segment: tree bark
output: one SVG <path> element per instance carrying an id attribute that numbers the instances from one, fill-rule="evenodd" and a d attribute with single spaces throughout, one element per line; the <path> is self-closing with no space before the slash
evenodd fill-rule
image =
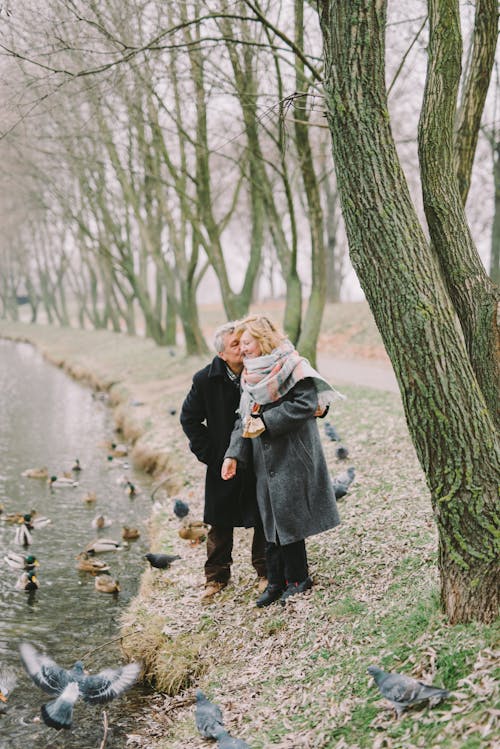
<path id="1" fill-rule="evenodd" d="M 448 295 L 437 259 L 424 236 L 400 165 L 390 127 L 385 86 L 385 40 L 386 2 L 369 0 L 322 0 L 319 4 L 325 56 L 325 86 L 328 117 L 339 190 L 352 261 L 395 369 L 412 440 L 426 476 L 439 534 L 439 564 L 442 604 L 451 622 L 492 621 L 499 609 L 498 515 L 497 511 L 500 458 L 499 440 L 476 379 L 456 319 L 455 310 Z"/>
<path id="2" fill-rule="evenodd" d="M 494 197 L 494 216 L 492 228 L 491 241 L 490 266 L 489 275 L 493 283 L 500 285 L 500 140 L 495 140 L 492 145 L 493 167 Z"/>
<path id="3" fill-rule="evenodd" d="M 454 152 L 454 127 L 456 103 L 460 78 L 462 49 L 458 0 L 429 0 L 430 35 L 428 49 L 429 59 L 423 105 L 419 125 L 419 157 L 421 169 L 424 208 L 433 245 L 439 259 L 442 275 L 460 321 L 471 364 L 493 420 L 500 426 L 500 413 L 498 407 L 498 395 L 500 383 L 500 329 L 497 324 L 497 308 L 500 301 L 500 293 L 489 278 L 473 242 L 466 219 L 455 169 Z"/>
<path id="4" fill-rule="evenodd" d="M 498 0 L 476 0 L 475 19 L 473 38 L 473 48 L 470 64 L 466 73 L 466 79 L 460 105 L 456 115 L 455 132 L 455 160 L 459 189 L 463 205 L 466 204 L 482 115 L 487 95 L 494 63 L 498 32 Z"/>

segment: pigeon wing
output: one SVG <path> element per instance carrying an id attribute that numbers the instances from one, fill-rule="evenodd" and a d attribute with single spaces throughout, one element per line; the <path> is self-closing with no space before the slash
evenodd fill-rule
<path id="1" fill-rule="evenodd" d="M 139 662 L 132 662 L 117 669 L 106 669 L 94 675 L 87 676 L 80 682 L 80 691 L 84 701 L 91 703 L 107 703 L 119 695 L 134 684 L 137 680 L 142 667 Z"/>
<path id="2" fill-rule="evenodd" d="M 379 687 L 383 695 L 392 702 L 403 704 L 409 704 L 415 701 L 422 699 L 421 694 L 422 685 L 414 679 L 403 674 L 390 674 Z"/>
<path id="3" fill-rule="evenodd" d="M 56 662 L 49 657 L 39 652 L 29 643 L 21 643 L 19 648 L 21 659 L 26 670 L 34 682 L 42 689 L 50 694 L 60 694 L 72 679 L 66 670 L 58 666 Z"/>

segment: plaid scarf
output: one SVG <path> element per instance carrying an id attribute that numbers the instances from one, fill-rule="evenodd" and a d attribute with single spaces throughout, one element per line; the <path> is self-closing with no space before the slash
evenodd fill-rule
<path id="1" fill-rule="evenodd" d="M 245 368 L 241 376 L 242 393 L 238 411 L 244 423 L 246 418 L 252 413 L 258 413 L 261 405 L 275 402 L 284 396 L 300 381 L 306 378 L 312 378 L 318 394 L 318 408 L 316 415 L 322 415 L 327 405 L 334 400 L 345 397 L 334 389 L 310 364 L 307 359 L 299 355 L 290 341 L 286 339 L 281 345 L 276 348 L 268 355 L 244 359 Z"/>

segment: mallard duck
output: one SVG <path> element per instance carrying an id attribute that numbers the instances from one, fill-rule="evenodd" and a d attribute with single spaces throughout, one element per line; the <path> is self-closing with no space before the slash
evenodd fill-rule
<path id="1" fill-rule="evenodd" d="M 31 514 L 25 514 L 21 523 L 16 530 L 14 541 L 17 545 L 24 546 L 28 546 L 32 544 L 32 536 L 30 531 L 33 530 L 33 525 L 31 522 Z"/>
<path id="2" fill-rule="evenodd" d="M 208 527 L 203 521 L 193 521 L 188 523 L 184 523 L 178 532 L 180 537 L 186 540 L 190 540 L 192 545 L 196 545 L 201 543 L 206 540 Z"/>
<path id="3" fill-rule="evenodd" d="M 116 458 L 125 457 L 128 455 L 128 448 L 125 444 L 121 444 L 111 443 L 111 452 L 112 456 Z"/>
<path id="4" fill-rule="evenodd" d="M 102 539 L 97 539 L 91 542 L 86 546 L 85 551 L 88 554 L 92 555 L 98 553 L 103 553 L 108 552 L 115 551 L 121 548 L 119 543 L 111 539 L 107 538 L 100 538 Z"/>
<path id="5" fill-rule="evenodd" d="M 48 479 L 48 470 L 45 466 L 41 468 L 29 468 L 22 472 L 21 476 L 36 479 Z"/>
<path id="6" fill-rule="evenodd" d="M 97 498 L 95 491 L 91 491 L 82 497 L 82 501 L 88 504 L 92 504 L 92 503 L 96 502 Z M 105 526 L 100 526 L 103 527 Z"/>
<path id="7" fill-rule="evenodd" d="M 88 572 L 94 575 L 102 574 L 109 571 L 109 566 L 103 561 L 92 557 L 86 552 L 82 552 L 76 556 L 77 562 L 77 570 Z"/>
<path id="8" fill-rule="evenodd" d="M 17 590 L 21 590 L 30 591 L 38 589 L 40 586 L 37 578 L 33 569 L 28 571 L 24 571 L 18 579 L 15 586 Z"/>
<path id="9" fill-rule="evenodd" d="M 48 484 L 50 488 L 66 488 L 71 487 L 73 488 L 78 486 L 78 482 L 71 477 L 63 475 L 59 477 L 55 475 L 51 476 L 48 480 Z"/>
<path id="10" fill-rule="evenodd" d="M 95 587 L 97 591 L 105 593 L 115 593 L 120 591 L 120 586 L 118 580 L 113 578 L 108 575 L 100 575 L 95 578 Z"/>
<path id="11" fill-rule="evenodd" d="M 127 481 L 125 485 L 125 492 L 130 496 L 136 496 L 138 493 L 138 491 L 134 484 L 128 480 Z"/>
<path id="12" fill-rule="evenodd" d="M 32 570 L 40 564 L 34 555 L 28 555 L 26 556 L 10 550 L 5 557 L 4 555 L 4 560 L 11 569 L 22 569 L 26 571 Z"/>
<path id="13" fill-rule="evenodd" d="M 6 522 L 16 524 L 24 522 L 24 518 L 26 514 L 30 514 L 32 521 L 36 517 L 37 513 L 35 509 L 31 509 L 29 513 L 19 512 L 11 512 L 6 514 L 4 518 Z"/>
<path id="14" fill-rule="evenodd" d="M 114 469 L 121 468 L 126 470 L 130 467 L 127 461 L 119 458 L 113 457 L 115 456 L 109 454 L 107 457 L 107 461 L 108 467 Z"/>
<path id="15" fill-rule="evenodd" d="M 75 461 L 74 465 L 72 467 L 72 471 L 74 472 L 78 472 L 82 470 L 82 467 L 78 458 L 76 458 Z"/>
<path id="16" fill-rule="evenodd" d="M 130 528 L 126 526 L 123 526 L 122 531 L 122 538 L 124 539 L 131 540 L 138 539 L 140 536 L 140 531 L 136 528 Z"/>
<path id="17" fill-rule="evenodd" d="M 100 529 L 111 526 L 113 521 L 107 516 L 100 514 L 102 515 L 98 515 L 93 519 L 91 524 L 94 529 Z"/>
<path id="18" fill-rule="evenodd" d="M 0 702 L 6 703 L 10 694 L 15 687 L 17 682 L 17 677 L 16 672 L 12 668 L 4 666 L 0 666 Z"/>

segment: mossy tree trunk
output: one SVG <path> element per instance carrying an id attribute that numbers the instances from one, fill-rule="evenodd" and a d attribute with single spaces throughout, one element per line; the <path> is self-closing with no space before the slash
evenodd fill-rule
<path id="1" fill-rule="evenodd" d="M 427 479 L 439 535 L 439 563 L 442 604 L 451 622 L 492 621 L 498 613 L 499 595 L 498 515 L 497 511 L 500 462 L 500 442 L 476 379 L 437 257 L 427 241 L 416 214 L 394 144 L 387 106 L 384 71 L 386 3 L 381 0 L 320 0 L 319 5 L 325 56 L 325 92 L 337 180 L 349 243 L 351 259 L 382 336 L 398 380 L 410 433 Z"/>
<path id="2" fill-rule="evenodd" d="M 489 275 L 492 281 L 500 286 L 500 140 L 495 140 L 492 148 L 493 154 L 493 169 L 494 191 L 494 218 L 492 228 L 491 242 L 490 265 Z"/>
<path id="3" fill-rule="evenodd" d="M 500 381 L 500 329 L 497 324 L 497 308 L 500 301 L 500 293 L 488 276 L 473 242 L 465 215 L 457 174 L 454 147 L 454 133 L 456 106 L 461 70 L 462 46 L 458 0 L 428 0 L 430 30 L 428 50 L 429 59 L 423 105 L 419 125 L 419 153 L 424 207 L 432 243 L 439 260 L 444 281 L 460 321 L 470 360 L 493 420 L 500 426 L 500 413 L 498 407 L 498 396 Z M 468 184 L 473 154 L 480 118 L 478 111 L 468 127 L 468 137 L 458 137 L 461 144 L 459 171 L 462 181 Z M 475 101 L 478 97 L 483 106 L 486 93 L 482 84 L 478 96 L 469 95 L 468 100 Z M 495 28 L 496 14 L 483 11 Z M 478 1 L 477 9 L 492 3 Z M 473 59 L 469 79 L 474 77 Z M 487 89 L 489 75 L 483 74 Z M 486 73 L 490 72 L 494 54 L 491 61 Z M 495 49 L 494 41 L 489 46 Z"/>

